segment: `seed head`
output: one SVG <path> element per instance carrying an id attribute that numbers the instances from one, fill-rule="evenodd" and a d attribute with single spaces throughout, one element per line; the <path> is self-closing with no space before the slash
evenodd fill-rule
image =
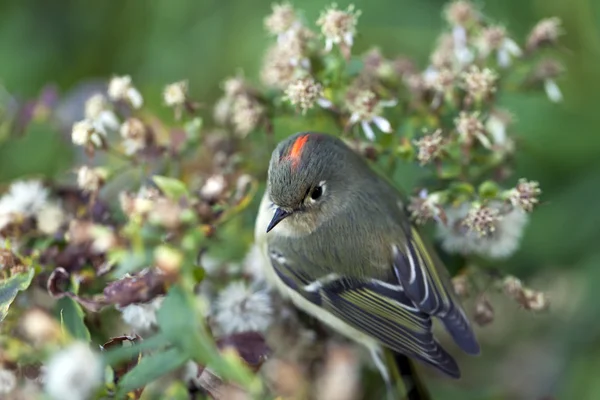
<path id="1" fill-rule="evenodd" d="M 469 95 L 475 99 L 479 100 L 487 98 L 488 96 L 496 91 L 495 83 L 498 78 L 497 74 L 488 68 L 480 69 L 477 65 L 472 65 L 468 71 L 462 74 L 463 81 L 465 88 Z"/>
<path id="2" fill-rule="evenodd" d="M 323 96 L 323 91 L 322 86 L 311 77 L 304 77 L 306 78 L 299 79 L 289 85 L 285 92 L 285 98 L 293 105 L 297 107 L 305 114 L 307 110 L 313 108 L 318 99 Z"/>
<path id="3" fill-rule="evenodd" d="M 490 236 L 496 229 L 498 223 L 502 217 L 500 214 L 498 209 L 475 204 L 469 211 L 467 215 L 463 221 L 463 225 L 467 227 L 472 231 L 476 232 L 481 237 Z"/>
<path id="4" fill-rule="evenodd" d="M 343 44 L 350 48 L 353 44 L 353 39 L 356 32 L 356 26 L 360 11 L 355 11 L 354 6 L 350 5 L 345 12 L 337 8 L 337 4 L 332 4 L 329 8 L 322 12 L 320 17 L 317 22 L 317 25 L 321 27 L 321 30 L 326 39 L 326 50 L 328 51 L 332 49 L 333 44 Z"/>
<path id="5" fill-rule="evenodd" d="M 440 128 L 433 133 L 429 135 L 424 136 L 419 139 L 414 141 L 415 146 L 417 146 L 418 150 L 417 158 L 422 166 L 439 157 L 444 145 L 444 139 Z"/>
<path id="6" fill-rule="evenodd" d="M 561 19 L 557 17 L 550 17 L 552 18 L 543 19 L 533 28 L 528 37 L 526 47 L 528 51 L 532 51 L 546 45 L 552 45 L 556 43 L 559 36 L 563 34 L 562 23 Z"/>
<path id="7" fill-rule="evenodd" d="M 508 192 L 507 197 L 513 206 L 522 208 L 524 211 L 531 212 L 535 206 L 539 203 L 539 195 L 541 194 L 541 190 L 539 187 L 539 183 L 535 181 L 528 181 L 521 177 L 516 187 Z"/>
<path id="8" fill-rule="evenodd" d="M 280 35 L 285 33 L 291 29 L 297 18 L 294 8 L 289 2 L 283 2 L 285 3 L 272 4 L 272 13 L 264 19 L 264 26 L 269 33 L 275 35 Z"/>
<path id="9" fill-rule="evenodd" d="M 257 128 L 264 115 L 264 107 L 254 98 L 248 95 L 241 95 L 236 98 L 233 104 L 232 115 L 232 123 L 237 134 L 244 137 Z"/>

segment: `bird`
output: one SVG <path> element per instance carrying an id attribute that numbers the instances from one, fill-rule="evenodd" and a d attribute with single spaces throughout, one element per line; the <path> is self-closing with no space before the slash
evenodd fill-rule
<path id="1" fill-rule="evenodd" d="M 384 349 L 425 363 L 453 378 L 460 378 L 460 370 L 455 360 L 435 339 L 432 332 L 432 319 L 438 318 L 459 348 L 469 355 L 479 354 L 480 348 L 470 323 L 453 289 L 448 272 L 433 249 L 409 220 L 403 194 L 381 175 L 374 171 L 363 157 L 336 136 L 315 132 L 298 132 L 281 141 L 273 151 L 269 164 L 266 190 L 261 201 L 255 227 L 255 239 L 266 262 L 265 275 L 281 294 L 299 308 L 345 336 L 364 345 L 370 352 L 386 384 L 390 384 L 390 373 L 384 362 Z"/>

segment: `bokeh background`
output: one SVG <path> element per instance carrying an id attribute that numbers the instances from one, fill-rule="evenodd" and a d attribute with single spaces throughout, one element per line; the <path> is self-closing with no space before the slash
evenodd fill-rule
<path id="1" fill-rule="evenodd" d="M 511 34 L 521 42 L 539 18 L 558 16 L 563 20 L 566 33 L 562 38 L 562 59 L 568 71 L 558 80 L 566 101 L 553 105 L 541 94 L 506 94 L 500 101 L 516 115 L 520 147 L 515 174 L 539 181 L 543 189 L 543 205 L 534 212 L 519 253 L 497 266 L 526 280 L 528 286 L 548 292 L 552 309 L 543 315 L 529 313 L 499 296 L 490 295 L 496 311 L 494 323 L 478 330 L 483 343 L 483 354 L 477 358 L 459 358 L 465 377 L 458 383 L 431 377 L 431 389 L 439 398 L 474 399 L 527 398 L 600 399 L 600 308 L 596 291 L 600 280 L 600 26 L 600 0 L 495 0 L 478 2 L 490 19 L 505 24 Z M 159 114 L 171 112 L 160 105 L 163 84 L 189 78 L 192 97 L 208 105 L 221 94 L 220 81 L 242 69 L 246 77 L 255 82 L 268 38 L 263 29 L 263 17 L 269 13 L 271 0 L 169 1 L 13 1 L 3 0 L 0 9 L 0 98 L 8 100 L 7 93 L 22 101 L 58 90 L 59 109 L 65 130 L 49 125 L 34 124 L 0 145 L 0 184 L 25 175 L 61 176 L 68 173 L 75 159 L 68 141 L 68 124 L 81 117 L 85 91 L 114 74 L 130 74 L 151 108 Z M 386 56 L 405 54 L 415 58 L 423 68 L 443 22 L 441 15 L 443 0 L 384 0 L 354 2 L 362 12 L 355 49 L 358 54 L 377 44 Z M 328 2 L 305 1 L 294 4 L 305 11 L 306 19 L 314 21 Z M 285 135 L 294 128 L 311 129 L 298 118 L 293 127 L 274 126 Z"/>

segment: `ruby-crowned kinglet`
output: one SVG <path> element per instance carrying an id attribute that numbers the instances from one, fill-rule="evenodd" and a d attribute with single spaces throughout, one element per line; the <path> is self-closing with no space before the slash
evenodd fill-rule
<path id="1" fill-rule="evenodd" d="M 432 365 L 452 377 L 460 377 L 460 371 L 454 359 L 435 340 L 432 333 L 432 317 L 438 317 L 460 348 L 468 354 L 479 354 L 479 346 L 469 322 L 454 293 L 445 267 L 423 240 L 406 215 L 402 195 L 369 167 L 362 157 L 336 137 L 318 133 L 299 133 L 284 140 L 274 150 L 269 165 L 267 189 L 261 203 L 255 231 L 257 242 L 269 262 L 267 277 L 297 306 L 350 338 L 369 347 L 381 371 L 382 363 L 376 360 L 382 346 Z"/>

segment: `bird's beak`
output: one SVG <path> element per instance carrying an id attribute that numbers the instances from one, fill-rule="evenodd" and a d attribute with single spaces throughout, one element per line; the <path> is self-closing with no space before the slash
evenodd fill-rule
<path id="1" fill-rule="evenodd" d="M 267 233 L 270 231 L 278 224 L 284 219 L 290 215 L 291 215 L 291 212 L 286 211 L 281 208 L 276 208 L 276 210 L 271 221 L 268 226 L 266 231 Z"/>

